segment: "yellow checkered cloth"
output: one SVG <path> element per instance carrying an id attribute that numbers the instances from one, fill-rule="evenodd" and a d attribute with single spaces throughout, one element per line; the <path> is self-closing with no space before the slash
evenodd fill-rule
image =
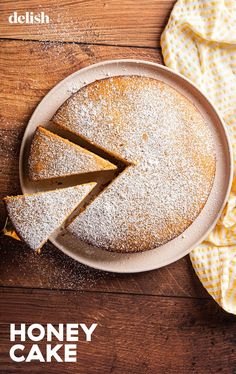
<path id="1" fill-rule="evenodd" d="M 204 0 L 179 0 L 174 7 L 167 25 L 161 37 L 161 46 L 165 64 L 169 67 L 190 79 L 208 96 L 218 109 L 228 128 L 233 147 L 234 159 L 236 161 L 236 0 L 227 1 L 221 0 L 214 1 Z M 234 174 L 234 180 L 229 200 L 221 218 L 214 229 L 205 241 L 191 252 L 190 257 L 194 268 L 203 285 L 209 293 L 226 311 L 236 314 L 236 174 Z"/>

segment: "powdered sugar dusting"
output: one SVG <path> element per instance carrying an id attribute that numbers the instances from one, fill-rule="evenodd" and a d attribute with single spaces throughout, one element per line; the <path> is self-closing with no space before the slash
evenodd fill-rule
<path id="1" fill-rule="evenodd" d="M 92 189 L 96 184 L 94 183 L 87 184 L 51 191 L 13 197 L 6 197 L 4 200 L 6 204 L 9 216 L 19 236 L 34 250 L 39 249 L 48 239 L 51 234 L 61 225 Z"/>
<path id="2" fill-rule="evenodd" d="M 172 88 L 161 82 L 148 78 L 134 76 L 132 77 L 115 77 L 96 82 L 82 89 L 64 104 L 53 118 L 55 123 L 77 134 L 85 137 L 99 146 L 124 159 L 131 164 L 93 203 L 72 222 L 68 229 L 81 240 L 93 245 L 114 251 L 128 252 L 151 249 L 168 241 L 180 234 L 194 221 L 206 202 L 212 186 L 215 170 L 215 152 L 211 133 L 201 115 L 189 101 Z"/>
<path id="3" fill-rule="evenodd" d="M 83 265 L 69 257 L 59 250 L 49 242 L 45 245 L 40 254 L 34 251 L 30 251 L 26 245 L 6 236 L 1 241 L 0 245 L 1 257 L 1 267 L 0 276 L 0 282 L 10 286 L 14 285 L 17 274 L 18 285 L 24 287 L 32 287 L 32 283 L 36 284 L 38 288 L 46 288 L 66 290 L 75 290 L 84 291 L 103 287 L 104 280 L 109 280 L 111 286 L 113 283 L 113 277 L 112 273 L 108 274 L 95 270 Z M 16 267 L 19 271 L 16 274 Z"/>
<path id="4" fill-rule="evenodd" d="M 116 166 L 112 164 L 108 161 L 72 143 L 67 140 L 60 137 L 43 128 L 39 127 L 36 132 L 31 146 L 31 150 L 29 160 L 29 175 L 32 180 L 38 180 L 69 176 L 70 175 L 91 172 L 103 170 L 116 169 Z"/>

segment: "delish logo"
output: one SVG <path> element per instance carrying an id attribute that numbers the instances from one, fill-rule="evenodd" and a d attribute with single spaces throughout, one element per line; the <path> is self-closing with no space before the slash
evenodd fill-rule
<path id="1" fill-rule="evenodd" d="M 36 14 L 33 12 L 25 12 L 25 14 L 21 15 L 17 15 L 19 14 L 15 11 L 14 13 L 10 15 L 8 19 L 9 23 L 14 24 L 41 24 L 50 23 L 50 19 L 48 15 L 44 14 L 46 13 L 42 11 L 41 12 Z"/>

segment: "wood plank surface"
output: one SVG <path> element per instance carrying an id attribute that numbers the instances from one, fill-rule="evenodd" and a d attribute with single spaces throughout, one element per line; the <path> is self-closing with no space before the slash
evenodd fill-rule
<path id="1" fill-rule="evenodd" d="M 163 374 L 169 373 L 174 374 L 196 373 L 200 374 L 213 373 L 234 373 L 236 368 L 235 347 L 236 321 L 234 317 L 222 311 L 212 301 L 191 299 L 144 296 L 83 293 L 50 291 L 50 299 L 47 291 L 11 289 L 0 289 L 1 302 L 0 306 L 2 339 L 0 345 L 0 354 L 1 358 L 0 371 L 5 374 L 22 373 L 37 373 L 44 374 L 57 373 L 104 374 L 108 373 L 119 374 L 138 373 Z M 12 320 L 17 324 L 22 322 L 27 324 L 38 323 L 45 325 L 49 323 L 98 323 L 92 343 L 85 343 L 82 333 L 78 349 L 78 363 L 57 363 L 47 364 L 41 363 L 15 364 L 10 362 L 8 354 L 11 343 L 9 341 L 9 324 Z M 44 349 L 45 341 L 39 345 Z M 30 345 L 29 340 L 26 344 L 28 350 Z"/>
<path id="2" fill-rule="evenodd" d="M 236 318 L 219 308 L 203 288 L 195 274 L 188 256 L 167 267 L 155 271 L 137 274 L 112 274 L 96 271 L 80 264 L 69 258 L 48 242 L 40 255 L 36 255 L 22 243 L 0 234 L 0 374 L 63 374 L 67 373 L 84 374 L 185 374 L 194 373 L 201 374 L 216 373 L 231 374 L 236 373 Z M 35 108 L 49 90 L 65 77 L 79 69 L 93 63 L 116 58 L 136 58 L 162 63 L 160 48 L 160 36 L 167 21 L 175 0 L 39 0 L 1 0 L 0 5 L 0 84 L 0 196 L 20 193 L 18 170 L 18 159 L 21 141 L 27 123 Z M 99 323 L 92 342 L 87 344 L 82 338 L 78 347 L 78 363 L 26 364 L 16 364 L 10 361 L 10 354 L 9 323 L 43 323 Z M 8 18 L 16 9 L 20 16 L 29 10 L 35 13 L 43 11 L 50 16 L 50 25 L 37 25 L 9 24 Z M 4 207 L 0 202 L 0 230 L 4 223 L 6 216 Z M 39 344 L 45 352 L 45 341 Z M 31 346 L 26 341 L 26 351 Z"/>
<path id="3" fill-rule="evenodd" d="M 92 63 L 108 59 L 123 58 L 137 58 L 161 62 L 160 50 L 117 47 L 92 46 L 20 41 L 0 41 L 0 77 L 1 81 L 0 132 L 0 190 L 1 196 L 21 193 L 18 175 L 18 157 L 22 136 L 27 123 L 36 106 L 50 89 L 57 83 L 68 75 L 79 69 Z M 37 256 L 22 244 L 12 239 L 1 237 L 0 242 L 1 253 L 0 272 L 0 285 L 13 286 L 70 289 L 91 289 L 99 291 L 144 293 L 158 295 L 169 295 L 201 297 L 208 297 L 196 276 L 187 257 L 168 267 L 149 273 L 123 276 L 96 272 L 80 265 L 62 254 L 51 245 L 47 246 L 41 256 Z M 0 218 L 2 227 L 6 217 L 6 215 L 2 202 L 0 209 Z"/>
<path id="4" fill-rule="evenodd" d="M 73 41 L 81 43 L 103 44 L 129 46 L 155 47 L 159 45 L 160 36 L 167 21 L 171 10 L 175 2 L 174 0 L 121 0 L 82 0 L 78 1 L 62 0 L 58 6 L 58 0 L 42 0 L 39 2 L 36 0 L 24 0 L 10 1 L 4 0 L 0 2 L 0 37 L 3 38 L 45 40 Z M 50 17 L 50 24 L 10 24 L 8 21 L 9 16 L 17 10 L 19 15 L 23 15 L 27 11 L 31 11 L 36 14 L 43 11 Z"/>
<path id="5" fill-rule="evenodd" d="M 77 70 L 90 64 L 104 60 L 122 58 L 135 58 L 158 62 L 161 62 L 161 55 L 159 50 L 131 48 L 78 45 L 74 44 L 66 44 L 45 42 L 8 41 L 0 40 L 0 73 L 1 87 L 0 98 L 1 102 L 0 113 L 0 197 L 7 194 L 16 194 L 20 192 L 18 173 L 18 158 L 21 141 L 26 125 L 35 108 L 49 90 L 52 88 L 61 80 Z M 0 225 L 4 225 L 5 215 L 2 202 L 0 208 Z"/>
<path id="6" fill-rule="evenodd" d="M 116 274 L 98 271 L 94 270 L 82 265 L 65 255 L 51 244 L 47 244 L 40 255 L 36 254 L 24 245 L 16 240 L 4 237 L 6 238 L 0 238 L 0 251 L 1 255 L 0 268 L 0 286 L 11 286 L 54 289 L 73 290 L 86 290 L 122 293 L 130 293 L 152 295 L 161 295 L 209 298 L 209 296 L 200 283 L 195 273 L 187 256 L 183 259 L 168 266 L 154 271 L 135 274 Z"/>

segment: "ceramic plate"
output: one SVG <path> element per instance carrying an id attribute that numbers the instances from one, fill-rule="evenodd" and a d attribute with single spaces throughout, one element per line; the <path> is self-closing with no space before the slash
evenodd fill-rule
<path id="1" fill-rule="evenodd" d="M 148 77 L 152 77 L 167 83 L 189 98 L 202 114 L 211 129 L 214 140 L 216 152 L 216 173 L 213 187 L 210 196 L 203 210 L 191 226 L 180 236 L 160 247 L 143 253 L 127 254 L 115 254 L 83 244 L 70 234 L 60 230 L 50 238 L 51 242 L 62 251 L 76 260 L 91 267 L 108 271 L 124 273 L 139 272 L 155 269 L 171 263 L 179 259 L 188 253 L 203 240 L 214 226 L 222 211 L 228 196 L 232 180 L 232 154 L 228 137 L 222 121 L 216 110 L 206 97 L 188 80 L 159 64 L 136 60 L 112 60 L 89 66 L 74 73 L 55 86 L 42 100 L 32 115 L 25 132 L 21 147 L 19 168 L 21 185 L 23 193 L 30 193 L 39 191 L 44 188 L 41 184 L 29 181 L 26 166 L 29 148 L 34 132 L 39 124 L 47 127 L 48 122 L 64 101 L 70 97 L 72 93 L 84 86 L 96 80 L 119 75 L 140 75 Z"/>

